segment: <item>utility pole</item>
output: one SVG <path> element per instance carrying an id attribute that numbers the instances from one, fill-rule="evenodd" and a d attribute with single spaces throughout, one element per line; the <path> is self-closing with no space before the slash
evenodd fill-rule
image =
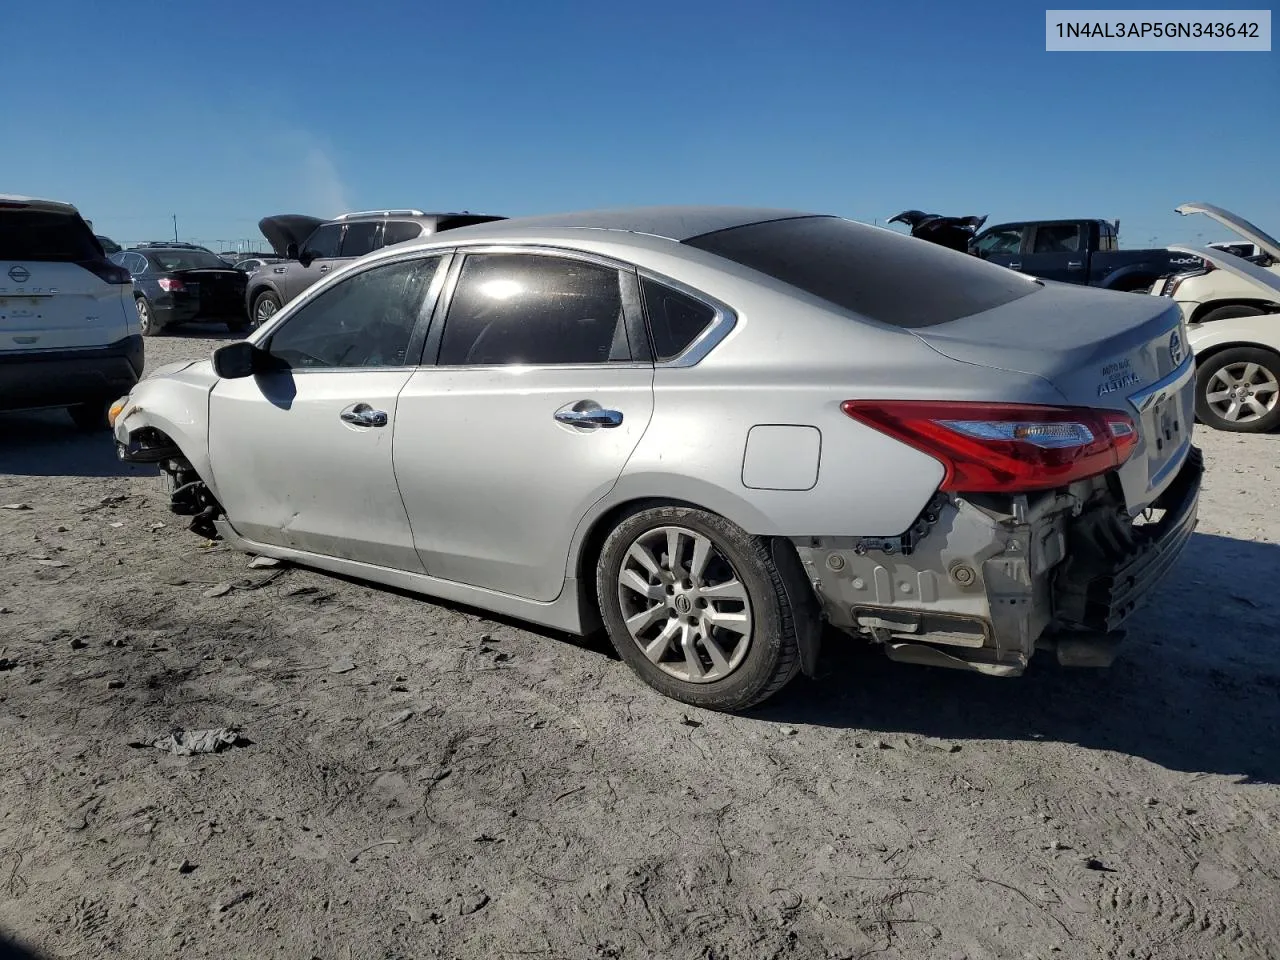
<path id="1" fill-rule="evenodd" d="M 173 214 L 172 219 L 173 219 L 174 237 L 174 242 L 178 242 L 178 232 L 176 214 Z"/>

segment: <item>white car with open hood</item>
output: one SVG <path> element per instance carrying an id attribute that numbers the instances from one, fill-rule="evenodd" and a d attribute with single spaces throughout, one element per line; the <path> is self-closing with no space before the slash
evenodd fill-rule
<path id="1" fill-rule="evenodd" d="M 1210 267 L 1177 275 L 1158 282 L 1151 292 L 1176 300 L 1188 325 L 1188 342 L 1197 360 L 1196 415 L 1201 422 L 1218 429 L 1239 432 L 1267 432 L 1280 426 L 1280 242 L 1257 226 L 1221 208 L 1199 202 L 1176 207 L 1180 214 L 1202 213 L 1233 230 L 1261 252 L 1246 259 L 1218 247 L 1171 246 L 1202 258 Z"/>

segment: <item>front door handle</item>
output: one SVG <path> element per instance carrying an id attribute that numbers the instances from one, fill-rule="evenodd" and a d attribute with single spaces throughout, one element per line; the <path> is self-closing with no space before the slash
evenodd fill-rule
<path id="1" fill-rule="evenodd" d="M 1012 262 L 1009 264 L 1009 268 L 1016 271 L 1021 269 L 1023 265 L 1019 262 Z"/>
<path id="2" fill-rule="evenodd" d="M 367 403 L 356 403 L 341 411 L 340 418 L 345 422 L 356 426 L 369 427 L 385 427 L 388 422 L 388 416 L 386 412 L 375 409 Z"/>
<path id="3" fill-rule="evenodd" d="M 319 273 L 323 273 L 328 271 L 329 267 L 328 265 L 323 265 L 319 267 Z"/>
<path id="4" fill-rule="evenodd" d="M 1070 270 L 1077 270 L 1082 268 L 1082 261 L 1069 261 L 1067 264 L 1067 268 Z"/>
<path id="5" fill-rule="evenodd" d="M 597 408 L 583 410 L 567 409 L 557 411 L 554 415 L 556 421 L 574 426 L 586 426 L 611 428 L 619 426 L 623 421 L 623 415 L 620 411 Z"/>

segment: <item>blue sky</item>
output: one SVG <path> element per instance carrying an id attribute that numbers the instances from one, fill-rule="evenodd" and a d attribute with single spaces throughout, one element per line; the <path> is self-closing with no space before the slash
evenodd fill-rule
<path id="1" fill-rule="evenodd" d="M 1045 53 L 1043 5 L 1016 3 L 699 2 L 415 2 L 312 0 L 297 4 L 52 0 L 8 5 L 0 83 L 6 92 L 0 191 L 70 199 L 101 231 L 122 241 L 169 237 L 175 213 L 181 236 L 207 243 L 252 237 L 261 215 L 400 206 L 521 214 L 631 203 L 741 203 L 800 208 L 880 221 L 908 207 L 996 220 L 1081 216 L 1120 218 L 1124 245 L 1230 237 L 1203 217 L 1182 218 L 1171 211 L 1179 202 L 1212 201 L 1280 233 L 1279 53 Z"/>

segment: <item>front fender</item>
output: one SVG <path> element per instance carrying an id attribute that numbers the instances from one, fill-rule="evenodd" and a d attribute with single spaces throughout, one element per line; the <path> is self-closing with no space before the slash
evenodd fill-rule
<path id="1" fill-rule="evenodd" d="M 209 362 L 170 366 L 179 368 L 171 372 L 153 374 L 134 387 L 114 424 L 113 433 L 117 444 L 127 444 L 131 434 L 148 427 L 159 431 L 169 437 L 216 496 L 208 454 L 208 430 L 209 394 L 216 380 Z"/>

